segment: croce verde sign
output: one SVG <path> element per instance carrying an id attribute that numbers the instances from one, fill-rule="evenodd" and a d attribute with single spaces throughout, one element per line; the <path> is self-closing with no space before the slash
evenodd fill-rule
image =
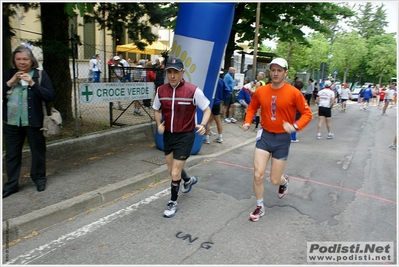
<path id="1" fill-rule="evenodd" d="M 154 83 L 150 82 L 149 83 L 143 82 L 142 83 L 136 82 L 131 83 L 84 83 L 80 84 L 79 89 L 79 94 L 80 104 L 92 104 L 108 102 L 121 101 L 129 101 L 147 99 L 152 99 L 154 96 Z"/>

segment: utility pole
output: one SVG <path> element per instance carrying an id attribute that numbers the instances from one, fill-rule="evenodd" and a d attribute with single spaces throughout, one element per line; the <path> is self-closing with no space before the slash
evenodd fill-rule
<path id="1" fill-rule="evenodd" d="M 254 79 L 256 77 L 257 69 L 257 56 L 258 40 L 259 30 L 260 18 L 260 14 L 261 4 L 259 1 L 257 5 L 256 21 L 256 25 L 254 42 L 254 46 L 253 63 L 253 68 L 252 75 L 251 79 Z"/>

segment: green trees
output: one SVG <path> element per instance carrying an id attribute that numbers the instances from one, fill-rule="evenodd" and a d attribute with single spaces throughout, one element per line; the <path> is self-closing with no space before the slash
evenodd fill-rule
<path id="1" fill-rule="evenodd" d="M 281 39 L 278 44 L 274 52 L 280 56 L 286 57 L 290 61 L 290 65 L 294 71 L 301 71 L 306 70 L 311 73 L 311 77 L 318 78 L 315 74 L 315 70 L 319 70 L 321 62 L 327 62 L 329 65 L 329 71 L 326 76 L 331 75 L 333 70 L 338 70 L 339 72 L 337 79 L 347 82 L 361 82 L 388 83 L 390 78 L 397 76 L 396 69 L 397 64 L 396 60 L 397 50 L 397 45 L 394 33 L 387 34 L 384 29 L 387 25 L 386 14 L 384 4 L 366 3 L 362 5 L 357 4 L 352 8 L 358 12 L 346 25 L 344 20 L 339 23 L 335 21 L 325 21 L 324 25 L 330 29 L 329 33 L 317 32 L 313 31 L 307 36 L 308 45 Z M 290 76 L 291 78 L 296 74 L 291 72 Z"/>
<path id="2" fill-rule="evenodd" d="M 397 57 L 397 44 L 391 33 L 378 36 L 374 36 L 369 39 L 369 52 L 366 57 L 366 63 L 367 67 L 366 70 L 368 75 L 378 78 L 378 84 L 382 84 L 383 80 L 386 85 L 391 77 L 396 77 Z"/>
<path id="3" fill-rule="evenodd" d="M 309 44 L 304 31 L 303 27 L 322 33 L 330 33 L 331 29 L 324 24 L 325 21 L 333 21 L 337 22 L 342 19 L 350 17 L 355 14 L 347 7 L 328 2 L 320 2 L 322 3 L 312 2 L 305 3 L 297 2 L 292 3 L 278 2 L 262 2 L 261 9 L 259 33 L 259 43 L 267 39 L 273 39 L 288 43 L 293 42 L 300 44 Z M 235 50 L 243 50 L 236 44 L 248 41 L 252 47 L 255 33 L 255 27 L 257 3 L 243 3 L 239 2 L 236 5 L 232 29 L 230 35 L 229 42 L 226 50 L 224 68 L 227 69 L 230 65 L 230 60 Z M 280 55 L 285 57 L 288 55 Z"/>
<path id="4" fill-rule="evenodd" d="M 356 32 L 351 32 L 347 33 L 342 33 L 337 35 L 335 44 L 333 46 L 333 69 L 341 70 L 343 76 L 341 76 L 343 82 L 348 82 L 347 78 L 350 72 L 356 70 L 362 64 L 362 60 L 367 53 L 366 43 L 364 41 Z"/>

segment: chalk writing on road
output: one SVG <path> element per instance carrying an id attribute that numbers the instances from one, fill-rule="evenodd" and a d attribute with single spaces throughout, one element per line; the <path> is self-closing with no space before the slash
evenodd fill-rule
<path id="1" fill-rule="evenodd" d="M 178 232 L 176 235 L 177 238 L 184 240 L 188 240 L 189 243 L 193 243 L 199 239 L 198 237 L 193 238 L 190 234 L 185 234 L 185 236 L 182 232 Z M 212 242 L 202 242 L 200 246 L 202 248 L 206 249 L 210 249 L 214 243 Z"/>

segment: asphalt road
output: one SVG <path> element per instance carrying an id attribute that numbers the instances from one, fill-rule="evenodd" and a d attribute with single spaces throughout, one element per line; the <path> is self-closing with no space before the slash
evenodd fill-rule
<path id="1" fill-rule="evenodd" d="M 161 181 L 153 187 L 55 225 L 15 244 L 8 248 L 3 248 L 3 264 L 45 264 L 70 265 L 79 264 L 96 265 L 113 264 L 136 265 L 145 264 L 180 265 L 203 264 L 268 265 L 281 264 L 304 265 L 309 264 L 307 254 L 307 242 L 393 242 L 395 249 L 393 261 L 368 262 L 367 264 L 396 264 L 397 230 L 397 193 L 396 152 L 388 147 L 396 133 L 396 109 L 389 110 L 389 116 L 385 117 L 375 106 L 366 111 L 360 111 L 356 103 L 351 102 L 346 113 L 334 112 L 333 121 L 334 139 L 328 141 L 324 124 L 321 141 L 316 139 L 317 119 L 312 120 L 308 127 L 297 135 L 300 142 L 292 144 L 285 173 L 290 176 L 289 192 L 285 198 L 277 199 L 277 188 L 269 182 L 268 168 L 265 179 L 265 196 L 266 214 L 257 222 L 248 221 L 249 214 L 256 206 L 252 188 L 253 164 L 253 144 L 246 145 L 191 167 L 186 171 L 199 178 L 199 182 L 188 195 L 180 194 L 178 202 L 179 210 L 174 218 L 167 219 L 162 216 L 170 195 L 170 182 L 166 180 Z"/>

